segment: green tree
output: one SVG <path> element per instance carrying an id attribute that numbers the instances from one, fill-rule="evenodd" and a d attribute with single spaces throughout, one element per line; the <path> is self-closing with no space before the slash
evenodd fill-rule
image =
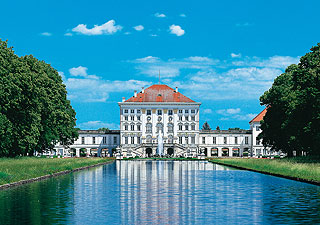
<path id="1" fill-rule="evenodd" d="M 98 131 L 109 131 L 109 128 L 101 127 L 103 128 L 99 128 Z"/>
<path id="2" fill-rule="evenodd" d="M 310 155 L 320 155 L 320 77 L 320 44 L 311 48 L 311 51 L 301 58 L 298 65 L 292 65 L 287 68 L 285 72 L 276 78 L 271 88 L 260 97 L 261 104 L 265 105 L 268 109 L 261 126 L 262 132 L 259 137 L 263 139 L 263 144 L 285 152 L 290 156 L 295 151 L 299 156 L 302 151 L 306 152 Z"/>
<path id="3" fill-rule="evenodd" d="M 207 121 L 203 124 L 202 129 L 203 130 L 211 130 L 211 129 L 208 123 L 207 122 Z"/>
<path id="4" fill-rule="evenodd" d="M 0 140 L 6 140 L 0 146 L 0 156 L 7 156 L 11 157 L 19 155 L 31 155 L 36 151 L 40 152 L 44 150 L 51 149 L 58 142 L 68 145 L 72 143 L 78 134 L 75 128 L 75 112 L 66 96 L 66 88 L 62 81 L 61 76 L 50 65 L 31 56 L 18 57 L 11 48 L 8 48 L 7 43 L 0 40 L 0 128 L 2 128 L 0 134 Z"/>

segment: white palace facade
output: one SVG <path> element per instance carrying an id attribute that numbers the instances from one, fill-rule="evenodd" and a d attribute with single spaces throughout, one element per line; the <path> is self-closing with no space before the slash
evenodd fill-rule
<path id="1" fill-rule="evenodd" d="M 109 130 L 105 131 L 93 130 L 79 130 L 79 139 L 75 141 L 73 145 L 67 147 L 59 145 L 55 147 L 55 154 L 67 156 L 104 156 L 119 155 L 123 158 L 130 157 L 146 157 L 157 156 L 159 152 L 159 140 L 161 140 L 163 148 L 161 155 L 175 157 L 198 157 L 201 155 L 207 157 L 236 157 L 245 156 L 254 157 L 271 155 L 275 153 L 264 147 L 257 138 L 260 132 L 260 122 L 267 111 L 265 109 L 248 123 L 251 125 L 249 130 L 236 129 L 222 130 L 211 130 L 207 124 L 200 130 L 199 126 L 200 112 L 200 102 L 196 102 L 180 93 L 177 88 L 173 89 L 166 85 L 162 84 L 157 84 L 141 90 L 138 94 L 135 90 L 134 95 L 128 99 L 123 98 L 118 104 L 120 108 L 120 130 Z"/>

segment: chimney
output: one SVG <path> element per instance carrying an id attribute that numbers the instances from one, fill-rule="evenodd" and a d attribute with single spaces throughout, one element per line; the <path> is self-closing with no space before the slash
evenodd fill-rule
<path id="1" fill-rule="evenodd" d="M 144 87 L 142 87 L 142 93 L 144 93 Z"/>
<path id="2" fill-rule="evenodd" d="M 138 91 L 134 90 L 134 97 L 137 97 L 137 92 Z"/>
<path id="3" fill-rule="evenodd" d="M 178 93 L 178 87 L 176 87 L 175 92 Z"/>
<path id="4" fill-rule="evenodd" d="M 122 102 L 125 102 L 125 97 L 122 97 Z"/>

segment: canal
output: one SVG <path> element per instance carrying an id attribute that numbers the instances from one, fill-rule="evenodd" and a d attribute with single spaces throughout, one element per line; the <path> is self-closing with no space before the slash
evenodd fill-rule
<path id="1" fill-rule="evenodd" d="M 50 179 L 0 191 L 0 224 L 144 224 L 148 223 L 159 224 L 302 224 L 320 224 L 320 187 L 313 185 L 248 171 L 234 169 L 203 161 L 118 161 L 111 164 Z"/>

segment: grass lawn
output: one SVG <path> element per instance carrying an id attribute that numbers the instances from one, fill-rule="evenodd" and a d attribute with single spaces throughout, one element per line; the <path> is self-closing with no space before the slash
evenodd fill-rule
<path id="1" fill-rule="evenodd" d="M 114 160 L 114 158 L 47 158 L 25 157 L 20 158 L 0 158 L 0 185 L 28 179 L 33 178 L 39 177 L 45 175 L 51 174 L 62 171 L 68 170 L 72 170 L 78 168 L 92 165 Z"/>
<path id="2" fill-rule="evenodd" d="M 302 157 L 300 158 L 268 159 L 246 158 L 222 158 L 210 159 L 211 162 L 223 163 L 228 165 L 235 166 L 247 169 L 251 169 L 263 172 L 285 176 L 293 178 L 297 178 L 320 183 L 320 159 L 313 159 Z"/>

